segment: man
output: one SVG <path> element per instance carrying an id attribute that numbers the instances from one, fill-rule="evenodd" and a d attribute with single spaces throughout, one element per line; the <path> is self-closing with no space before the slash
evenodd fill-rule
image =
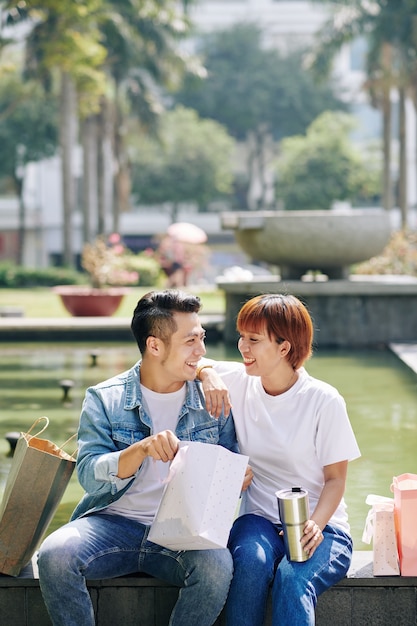
<path id="1" fill-rule="evenodd" d="M 171 290 L 149 293 L 140 299 L 134 312 L 131 328 L 143 358 L 130 370 L 88 389 L 83 404 L 78 435 L 79 446 L 77 463 L 78 477 L 86 493 L 74 511 L 71 521 L 48 537 L 41 546 L 39 556 L 39 574 L 42 593 L 54 626 L 92 626 L 96 623 L 85 579 L 109 578 L 142 571 L 182 587 L 170 619 L 170 626 L 211 626 L 221 611 L 226 599 L 232 575 L 232 560 L 228 549 L 196 551 L 172 551 L 148 541 L 147 536 L 161 499 L 170 461 L 175 457 L 180 439 L 218 444 L 237 452 L 236 436 L 232 417 L 212 417 L 206 410 L 200 384 L 195 382 L 197 363 L 205 353 L 205 334 L 199 319 L 200 299 L 194 296 Z"/>

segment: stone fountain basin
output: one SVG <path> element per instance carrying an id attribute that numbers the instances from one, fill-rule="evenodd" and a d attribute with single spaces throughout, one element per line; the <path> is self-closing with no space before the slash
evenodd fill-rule
<path id="1" fill-rule="evenodd" d="M 319 270 L 333 278 L 344 278 L 349 272 L 349 266 L 366 260 L 381 253 L 390 239 L 391 229 L 389 213 L 381 209 L 336 209 L 338 210 L 286 211 L 254 211 L 221 213 L 221 228 L 234 230 L 236 240 L 244 252 L 253 260 L 279 266 L 283 277 L 288 278 L 296 278 L 309 270 Z"/>

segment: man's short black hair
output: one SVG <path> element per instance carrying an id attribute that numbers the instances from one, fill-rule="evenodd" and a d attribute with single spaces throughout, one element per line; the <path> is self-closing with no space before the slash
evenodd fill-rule
<path id="1" fill-rule="evenodd" d="M 131 328 L 141 354 L 143 355 L 146 349 L 146 341 L 149 336 L 153 336 L 162 339 L 165 343 L 169 343 L 170 338 L 177 329 L 173 314 L 177 312 L 184 313 L 198 313 L 201 307 L 201 302 L 199 297 L 177 290 L 164 290 L 162 291 L 152 291 L 143 296 L 138 302 L 133 314 Z"/>

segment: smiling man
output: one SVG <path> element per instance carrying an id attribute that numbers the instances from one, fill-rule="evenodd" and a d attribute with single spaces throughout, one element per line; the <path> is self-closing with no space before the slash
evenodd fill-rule
<path id="1" fill-rule="evenodd" d="M 200 383 L 195 381 L 197 363 L 205 353 L 205 333 L 199 320 L 200 300 L 195 296 L 172 290 L 148 293 L 140 299 L 134 312 L 131 328 L 143 358 L 129 370 L 88 389 L 83 404 L 78 435 L 78 477 L 86 493 L 74 512 L 71 521 L 48 537 L 39 550 L 39 574 L 42 593 L 54 626 L 92 626 L 96 623 L 85 579 L 111 578 L 141 571 L 182 587 L 170 620 L 170 626 L 211 626 L 219 615 L 226 599 L 232 575 L 232 560 L 228 549 L 173 551 L 148 541 L 147 537 L 161 499 L 169 466 L 177 451 L 180 439 L 221 445 L 233 451 L 238 451 L 233 419 L 222 415 L 217 419 L 206 410 Z"/>

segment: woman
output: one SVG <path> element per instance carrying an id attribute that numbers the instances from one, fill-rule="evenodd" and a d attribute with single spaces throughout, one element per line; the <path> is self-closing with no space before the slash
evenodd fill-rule
<path id="1" fill-rule="evenodd" d="M 222 404 L 230 408 L 226 388 L 230 394 L 238 440 L 241 453 L 249 456 L 253 474 L 252 483 L 244 494 L 240 511 L 231 531 L 229 546 L 234 562 L 234 575 L 226 607 L 227 626 L 263 626 L 265 618 L 268 593 L 272 588 L 273 626 L 301 626 L 315 624 L 315 608 L 318 596 L 345 576 L 351 562 L 352 546 L 344 497 L 348 462 L 361 456 L 348 417 L 344 400 L 335 388 L 310 376 L 303 366 L 312 353 L 313 327 L 310 315 L 304 305 L 294 296 L 270 294 L 252 298 L 240 310 L 237 321 L 239 335 L 238 347 L 244 363 L 201 361 L 197 371 L 197 378 L 202 379 L 209 412 L 217 415 Z M 299 485 L 308 491 L 311 517 L 306 522 L 301 543 L 309 559 L 301 563 L 286 559 L 282 528 L 279 517 L 276 491 Z"/>

